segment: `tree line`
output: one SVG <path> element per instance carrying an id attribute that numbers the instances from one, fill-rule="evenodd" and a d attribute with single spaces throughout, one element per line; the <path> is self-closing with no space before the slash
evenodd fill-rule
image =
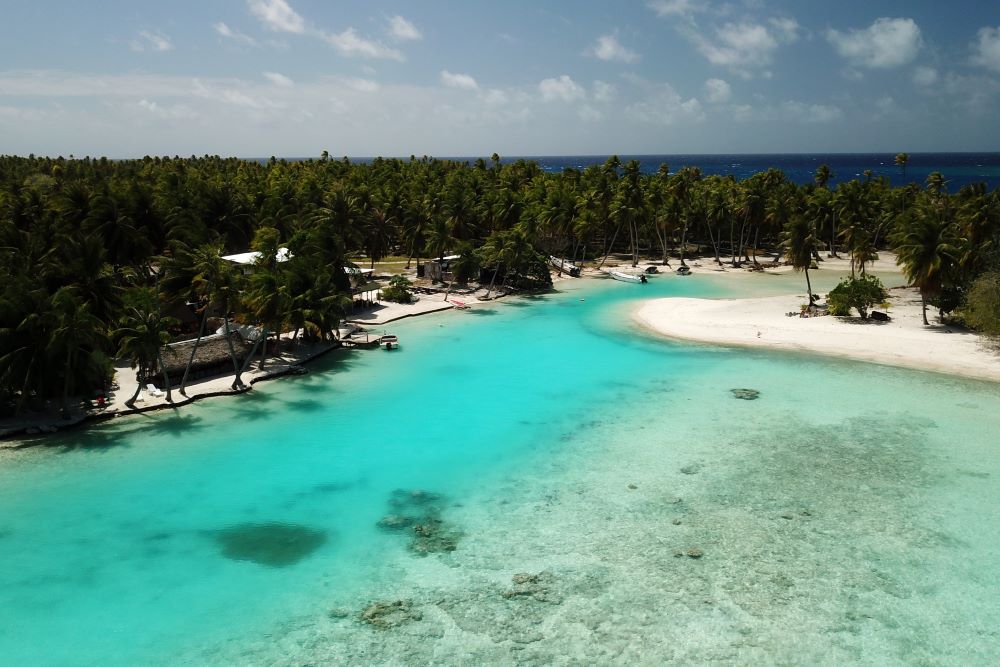
<path id="1" fill-rule="evenodd" d="M 362 164 L 327 157 L 316 160 L 259 162 L 209 156 L 122 160 L 0 156 L 0 413 L 83 394 L 109 383 L 113 358 L 129 359 L 144 381 L 163 373 L 162 348 L 172 333 L 169 305 L 193 304 L 201 318 L 201 333 L 210 314 L 272 331 L 293 330 L 312 337 L 329 337 L 350 307 L 350 282 L 342 267 L 353 259 L 373 264 L 390 255 L 417 261 L 456 253 L 455 278 L 531 286 L 548 284 L 547 255 L 602 264 L 610 253 L 624 253 L 636 266 L 641 256 L 686 263 L 694 252 L 734 267 L 761 265 L 762 255 L 779 250 L 798 265 L 845 254 L 860 275 L 883 248 L 896 251 L 905 274 L 943 314 L 959 309 L 986 330 L 997 317 L 969 302 L 970 295 L 987 304 L 997 281 L 1000 195 L 977 183 L 950 194 L 942 174 L 931 174 L 925 186 L 891 187 L 886 179 L 869 176 L 828 187 L 833 174 L 824 164 L 811 184 L 795 185 L 780 170 L 770 169 L 745 179 L 703 175 L 696 166 L 644 174 L 635 160 L 622 164 L 615 156 L 598 165 L 549 174 L 527 159 L 503 165 L 498 155 L 468 163 L 428 158 L 380 159 Z M 220 257 L 252 248 L 261 258 L 246 276 Z M 245 369 L 233 353 L 234 385 Z M 279 247 L 290 248 L 289 262 L 274 260 Z"/>

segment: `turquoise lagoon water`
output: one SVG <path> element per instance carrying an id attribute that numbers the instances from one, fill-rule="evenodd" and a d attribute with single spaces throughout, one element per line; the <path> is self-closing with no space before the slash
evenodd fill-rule
<path id="1" fill-rule="evenodd" d="M 0 470 L 0 653 L 7 664 L 643 664 L 704 662 L 830 664 L 988 664 L 999 652 L 1000 456 L 1000 398 L 994 385 L 859 363 L 672 343 L 639 333 L 626 315 L 638 298 L 653 295 L 728 296 L 729 284 L 722 278 L 664 276 L 643 287 L 607 281 L 576 281 L 549 295 L 498 302 L 487 308 L 397 323 L 400 351 L 334 352 L 308 376 L 269 383 L 238 399 L 202 402 L 175 414 L 159 413 L 63 436 L 56 446 L 3 454 Z M 385 530 L 376 523 L 394 513 L 435 518 L 454 551 L 417 554 L 412 529 Z M 408 600 L 411 618 L 384 629 L 361 621 L 360 612 L 372 601 Z M 759 294 L 800 289 L 798 276 L 750 283 Z M 756 401 L 735 400 L 730 388 L 759 388 Z"/>

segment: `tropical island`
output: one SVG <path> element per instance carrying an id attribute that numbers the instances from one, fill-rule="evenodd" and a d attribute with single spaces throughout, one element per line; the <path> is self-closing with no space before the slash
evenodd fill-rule
<path id="1" fill-rule="evenodd" d="M 889 250 L 920 299 L 922 324 L 931 327 L 927 308 L 935 308 L 940 326 L 1000 334 L 1000 195 L 978 183 L 949 194 L 943 175 L 932 172 L 924 186 L 891 187 L 885 178 L 854 179 L 830 189 L 831 170 L 821 165 L 812 183 L 796 186 L 780 170 L 770 169 L 746 179 L 702 175 L 697 166 L 642 174 L 637 160 L 622 164 L 616 157 L 586 168 L 547 173 L 531 160 L 503 164 L 498 155 L 473 163 L 431 159 L 331 160 L 325 153 L 322 159 L 250 161 L 212 157 L 127 160 L 0 157 L 0 270 L 4 293 L 0 325 L 0 414 L 9 417 L 57 408 L 66 415 L 82 404 L 104 407 L 113 384 L 119 385 L 118 403 L 130 410 L 146 390 L 170 403 L 198 374 L 227 376 L 215 389 L 244 390 L 243 374 L 265 371 L 269 354 L 287 352 L 296 360 L 340 344 L 341 327 L 380 292 L 387 301 L 410 302 L 412 285 L 428 291 L 419 313 L 434 299 L 450 308 L 455 291 L 484 300 L 514 290 L 545 288 L 565 271 L 550 267 L 549 256 L 597 273 L 615 264 L 637 273 L 641 262 L 687 273 L 694 257 L 699 267 L 757 272 L 784 265 L 802 273 L 806 289 L 802 315 L 868 313 L 889 295 L 869 268 Z M 757 343 L 720 337 L 717 319 L 690 309 L 668 312 L 666 333 L 694 339 L 692 319 L 713 332 L 704 341 Z M 851 273 L 820 308 L 808 274 L 827 261 L 844 263 Z M 115 358 L 135 370 L 135 380 L 115 379 Z M 984 351 L 974 376 L 997 378 Z M 859 349 L 866 348 L 867 329 L 850 329 Z M 926 356 L 945 370 L 948 363 L 911 345 L 914 357 Z M 802 332 L 793 349 L 810 349 L 810 334 Z M 759 345 L 774 343 L 774 336 L 758 335 Z M 899 154 L 896 162 L 904 171 L 909 156 Z M 385 282 L 369 280 L 376 270 Z"/>

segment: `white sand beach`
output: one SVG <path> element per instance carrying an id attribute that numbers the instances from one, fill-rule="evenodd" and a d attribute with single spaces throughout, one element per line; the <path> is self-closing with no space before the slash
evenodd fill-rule
<path id="1" fill-rule="evenodd" d="M 911 288 L 891 289 L 890 322 L 863 322 L 858 318 L 841 318 L 829 316 L 805 318 L 786 315 L 791 312 L 798 313 L 806 298 L 801 294 L 757 298 L 727 299 L 666 298 L 646 302 L 634 312 L 635 319 L 649 330 L 672 338 L 713 344 L 754 347 L 824 354 L 911 368 L 947 373 L 1000 382 L 1000 354 L 977 334 L 934 323 L 935 310 L 927 311 L 931 326 L 922 325 L 919 293 Z"/>

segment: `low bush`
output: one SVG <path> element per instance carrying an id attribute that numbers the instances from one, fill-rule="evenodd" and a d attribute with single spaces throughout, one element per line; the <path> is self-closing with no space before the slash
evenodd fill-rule
<path id="1" fill-rule="evenodd" d="M 879 279 L 871 275 L 863 275 L 842 280 L 828 295 L 828 306 L 831 314 L 841 316 L 849 316 L 852 308 L 858 311 L 862 319 L 868 319 L 868 312 L 874 305 L 884 303 L 888 297 L 888 293 Z"/>

